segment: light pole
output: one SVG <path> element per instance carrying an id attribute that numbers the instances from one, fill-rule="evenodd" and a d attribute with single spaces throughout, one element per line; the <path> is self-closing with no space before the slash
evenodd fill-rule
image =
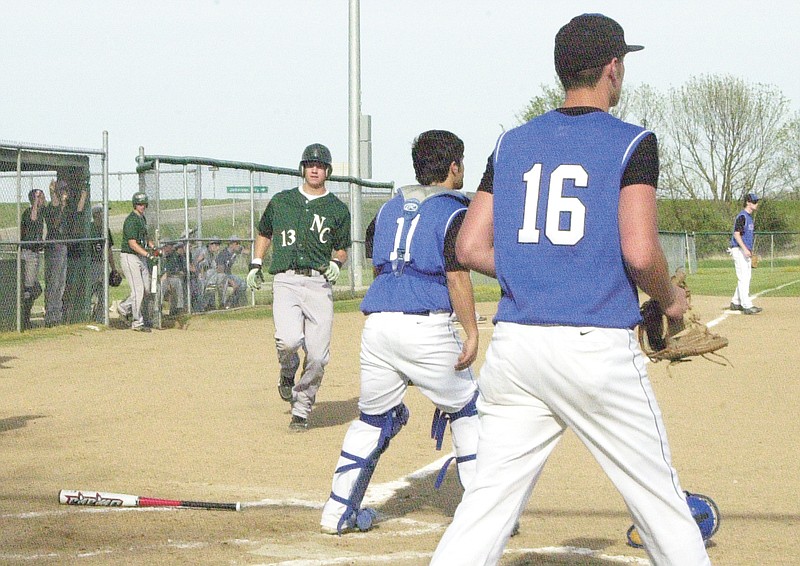
<path id="1" fill-rule="evenodd" d="M 350 0 L 349 7 L 349 175 L 361 179 L 360 162 L 360 127 L 361 115 L 360 92 L 360 23 L 359 0 Z M 364 252 L 364 244 L 361 240 L 362 236 L 361 201 L 361 191 L 360 186 L 350 182 L 351 237 L 352 241 L 352 285 L 359 288 L 362 284 L 362 260 Z"/>

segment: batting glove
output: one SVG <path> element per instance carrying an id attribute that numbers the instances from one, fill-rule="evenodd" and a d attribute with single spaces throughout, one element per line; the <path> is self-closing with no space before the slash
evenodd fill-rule
<path id="1" fill-rule="evenodd" d="M 246 279 L 247 284 L 250 289 L 255 290 L 260 289 L 265 280 L 264 279 L 262 271 L 262 265 L 255 263 L 251 263 L 249 272 Z"/>
<path id="2" fill-rule="evenodd" d="M 326 280 L 332 284 L 335 284 L 338 279 L 340 274 L 340 270 L 342 263 L 338 260 L 331 260 L 327 269 L 323 274 Z"/>

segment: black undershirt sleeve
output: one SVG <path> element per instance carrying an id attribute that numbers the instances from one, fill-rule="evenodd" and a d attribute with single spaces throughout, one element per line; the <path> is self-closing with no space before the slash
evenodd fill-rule
<path id="1" fill-rule="evenodd" d="M 734 228 L 734 232 L 737 232 L 741 234 L 744 234 L 745 230 L 745 219 L 744 215 L 739 215 L 736 219 Z"/>
<path id="2" fill-rule="evenodd" d="M 366 258 L 372 259 L 373 254 L 375 227 L 377 216 L 377 214 L 372 220 L 366 229 L 365 236 L 365 254 Z"/>
<path id="3" fill-rule="evenodd" d="M 454 217 L 449 227 L 445 236 L 444 249 L 445 271 L 449 272 L 456 271 L 470 271 L 460 264 L 457 259 L 455 250 L 456 240 L 467 211 L 463 211 Z"/>

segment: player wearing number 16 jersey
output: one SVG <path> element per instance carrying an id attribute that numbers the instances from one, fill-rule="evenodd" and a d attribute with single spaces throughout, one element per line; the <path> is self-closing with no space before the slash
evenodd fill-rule
<path id="1" fill-rule="evenodd" d="M 663 422 L 633 329 L 640 319 L 637 285 L 658 301 L 667 315 L 677 319 L 688 309 L 684 290 L 672 285 L 657 233 L 655 194 L 658 170 L 656 136 L 640 127 L 620 121 L 607 112 L 620 100 L 626 54 L 643 48 L 626 44 L 620 24 L 600 14 L 584 14 L 573 19 L 556 34 L 555 66 L 567 94 L 564 105 L 500 136 L 479 190 L 468 211 L 457 244 L 458 259 L 467 266 L 497 277 L 502 290 L 493 336 L 480 374 L 478 407 L 481 427 L 475 475 L 434 555 L 431 565 L 496 564 L 547 460 L 567 428 L 574 430 L 622 495 L 653 564 L 694 566 L 710 564 L 703 543 L 672 464 Z"/>

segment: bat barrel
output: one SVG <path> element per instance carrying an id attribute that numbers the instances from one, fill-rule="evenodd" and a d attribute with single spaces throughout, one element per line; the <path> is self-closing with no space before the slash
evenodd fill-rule
<path id="1" fill-rule="evenodd" d="M 192 501 L 180 501 L 180 507 L 197 508 L 217 510 L 221 510 L 240 511 L 240 505 L 238 502 L 234 503 L 203 502 Z"/>

